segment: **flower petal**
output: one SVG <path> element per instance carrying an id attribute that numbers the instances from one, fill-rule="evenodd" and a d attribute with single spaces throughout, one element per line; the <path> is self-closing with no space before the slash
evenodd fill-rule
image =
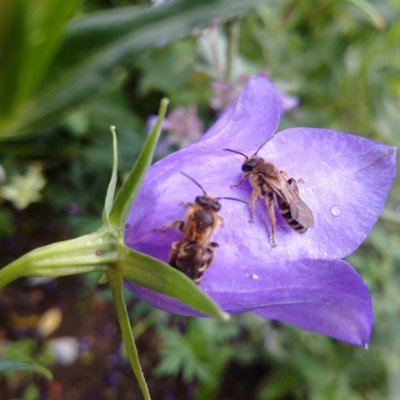
<path id="1" fill-rule="evenodd" d="M 322 258 L 342 258 L 353 252 L 365 238 L 381 212 L 395 172 L 395 149 L 363 138 L 334 131 L 308 128 L 294 128 L 279 133 L 260 151 L 261 155 L 275 163 L 279 169 L 285 170 L 299 182 L 300 195 L 313 212 L 316 224 L 304 234 L 300 234 L 290 228 L 277 210 L 276 242 L 278 247 L 271 248 L 269 241 L 270 226 L 266 208 L 261 199 L 256 202 L 254 223 L 249 222 L 249 207 L 241 203 L 224 200 L 221 213 L 224 219 L 224 226 L 213 238 L 220 243 L 236 243 L 243 251 L 269 259 L 270 255 L 294 259 L 303 257 Z M 217 196 L 230 196 L 250 201 L 252 190 L 248 181 L 233 190 L 229 185 L 236 183 L 241 175 L 241 156 L 222 151 L 212 145 L 202 149 L 197 145 L 193 145 L 161 160 L 150 168 L 128 221 L 129 226 L 124 235 L 128 246 L 167 261 L 172 242 L 181 239 L 180 233 L 175 229 L 160 233 L 153 230 L 167 225 L 174 220 L 183 218 L 185 209 L 180 203 L 193 201 L 202 191 L 178 172 L 184 171 L 199 181 L 208 193 Z"/>
<path id="2" fill-rule="evenodd" d="M 266 264 L 259 264 L 256 259 L 248 260 L 241 256 L 235 265 L 219 253 L 200 285 L 224 310 L 232 314 L 253 311 L 265 318 L 282 321 L 303 329 L 324 334 L 357 345 L 364 345 L 368 342 L 371 332 L 373 320 L 372 305 L 368 289 L 356 271 L 348 264 L 341 260 L 320 260 L 306 259 L 289 262 L 281 259 L 273 260 Z M 201 315 L 175 300 L 143 288 L 130 282 L 129 286 L 135 294 L 157 307 L 175 313 L 196 316 Z"/>
<path id="3" fill-rule="evenodd" d="M 316 258 L 342 258 L 352 253 L 364 240 L 381 213 L 395 174 L 395 165 L 396 149 L 365 138 L 331 130 L 308 128 L 293 128 L 278 133 L 259 153 L 262 157 L 273 162 L 280 170 L 284 170 L 297 180 L 301 197 L 312 210 L 315 218 L 315 226 L 303 234 L 298 234 L 290 229 L 283 220 L 278 214 L 276 239 L 278 246 L 274 251 L 286 256 L 297 257 L 303 254 Z M 260 207 L 258 221 L 262 221 L 266 216 L 265 207 Z M 243 185 L 242 191 L 247 192 L 248 199 L 252 188 Z M 240 197 L 246 197 L 245 193 L 240 193 Z M 242 161 L 238 155 L 238 165 Z M 240 170 L 236 176 L 240 176 Z"/>
<path id="4" fill-rule="evenodd" d="M 216 149 L 221 149 L 227 145 L 238 148 L 245 152 L 257 146 L 266 139 L 274 134 L 279 124 L 281 108 L 279 95 L 274 85 L 264 78 L 255 76 L 250 78 L 234 106 L 229 107 L 197 143 L 203 142 L 207 141 L 207 145 L 211 145 Z"/>

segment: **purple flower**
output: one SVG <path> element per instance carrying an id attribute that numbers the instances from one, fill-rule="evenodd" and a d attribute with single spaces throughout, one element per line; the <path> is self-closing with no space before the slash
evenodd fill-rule
<path id="1" fill-rule="evenodd" d="M 151 167 L 129 216 L 125 237 L 128 246 L 161 259 L 167 262 L 172 242 L 181 239 L 181 233 L 175 229 L 163 232 L 153 231 L 177 219 L 182 219 L 185 209 L 180 203 L 193 200 L 201 191 L 178 171 L 184 171 L 199 181 L 211 196 L 229 196 L 249 200 L 252 189 L 247 181 L 238 188 L 230 188 L 240 179 L 243 157 L 221 150 L 227 147 L 252 155 L 261 143 L 271 138 L 258 154 L 273 163 L 281 170 L 285 170 L 298 181 L 301 197 L 314 213 L 315 226 L 303 234 L 291 230 L 277 211 L 276 239 L 277 247 L 272 248 L 269 242 L 269 222 L 265 206 L 261 200 L 256 201 L 254 224 L 249 222 L 249 206 L 239 202 L 222 200 L 221 214 L 225 222 L 212 238 L 221 246 L 215 249 L 215 257 L 199 286 L 228 312 L 234 314 L 251 311 L 265 318 L 279 320 L 307 330 L 318 332 L 355 345 L 367 345 L 371 333 L 373 320 L 371 299 L 368 289 L 356 271 L 342 259 L 352 253 L 364 240 L 379 216 L 395 174 L 395 148 L 360 137 L 326 129 L 304 128 L 293 128 L 274 134 L 278 126 L 281 106 L 276 89 L 265 78 L 253 77 L 248 83 L 236 104 L 230 107 L 198 142 L 161 160 Z M 129 285 L 134 293 L 155 306 L 171 312 L 194 316 L 199 314 L 182 303 L 134 284 Z"/>
<path id="2" fill-rule="evenodd" d="M 214 81 L 212 84 L 213 97 L 210 101 L 211 108 L 217 111 L 225 110 L 229 106 L 236 102 L 240 92 L 250 78 L 250 76 L 246 74 L 242 74 L 232 82 L 218 81 Z M 275 86 L 275 89 L 279 99 L 282 112 L 283 111 L 289 111 L 295 108 L 299 105 L 299 98 L 287 94 Z M 258 73 L 258 75 L 269 79 L 269 72 L 264 70 Z"/>
<path id="3" fill-rule="evenodd" d="M 180 147 L 184 147 L 187 146 L 200 138 L 203 132 L 203 122 L 199 119 L 196 106 L 183 107 L 179 106 L 172 110 L 164 121 L 161 128 L 168 131 L 168 133 L 165 138 L 160 141 L 158 148 L 158 153 L 162 153 L 171 145 L 176 145 Z M 153 128 L 157 120 L 157 116 L 152 115 L 148 119 L 147 123 L 149 132 Z"/>

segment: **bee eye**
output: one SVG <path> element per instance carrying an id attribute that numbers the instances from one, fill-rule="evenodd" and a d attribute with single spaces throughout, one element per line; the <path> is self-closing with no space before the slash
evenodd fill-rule
<path id="1" fill-rule="evenodd" d="M 212 207 L 215 211 L 219 211 L 221 208 L 221 204 L 217 201 L 213 201 L 211 205 L 212 205 Z"/>
<path id="2" fill-rule="evenodd" d="M 195 199 L 195 203 L 196 203 L 203 206 L 207 206 L 209 203 L 207 198 L 203 196 L 197 196 Z"/>
<path id="3" fill-rule="evenodd" d="M 253 167 L 254 167 L 253 163 L 249 162 L 245 162 L 247 163 L 242 164 L 241 170 L 244 172 L 248 172 L 252 171 Z"/>

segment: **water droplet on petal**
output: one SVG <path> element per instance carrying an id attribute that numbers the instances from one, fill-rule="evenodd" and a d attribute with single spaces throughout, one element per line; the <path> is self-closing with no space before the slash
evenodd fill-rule
<path id="1" fill-rule="evenodd" d="M 251 279 L 258 280 L 259 278 L 260 277 L 256 274 L 251 274 L 250 278 L 251 276 Z"/>
<path id="2" fill-rule="evenodd" d="M 339 206 L 335 205 L 336 206 L 332 206 L 330 211 L 333 216 L 338 217 L 342 214 L 342 212 Z"/>
<path id="3" fill-rule="evenodd" d="M 129 228 L 130 226 L 130 224 L 129 223 L 125 223 L 124 227 L 125 225 L 125 228 Z"/>

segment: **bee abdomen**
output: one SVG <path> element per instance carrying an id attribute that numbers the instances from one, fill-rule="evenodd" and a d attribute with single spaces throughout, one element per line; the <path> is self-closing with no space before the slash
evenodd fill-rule
<path id="1" fill-rule="evenodd" d="M 201 280 L 205 271 L 210 265 L 214 256 L 213 247 L 216 247 L 217 243 L 213 242 L 208 246 L 203 246 L 194 241 L 182 241 L 173 243 L 169 261 L 170 265 L 175 268 L 184 273 L 196 283 L 198 284 Z"/>
<path id="2" fill-rule="evenodd" d="M 300 233 L 303 233 L 307 231 L 307 227 L 305 227 L 293 218 L 290 209 L 289 205 L 281 200 L 278 199 L 278 204 L 280 212 L 287 224 L 293 229 Z"/>

